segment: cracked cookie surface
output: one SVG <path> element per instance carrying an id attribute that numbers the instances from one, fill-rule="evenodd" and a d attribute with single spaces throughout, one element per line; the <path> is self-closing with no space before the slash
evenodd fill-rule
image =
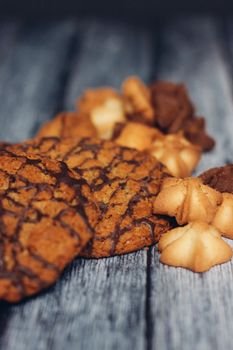
<path id="1" fill-rule="evenodd" d="M 17 155 L 12 151 L 0 150 L 0 300 L 5 300 L 11 302 L 16 302 L 26 297 L 34 294 L 54 283 L 67 264 L 80 252 L 90 239 L 92 235 L 90 226 L 85 211 L 85 198 L 83 194 L 87 185 L 84 180 L 73 175 L 65 163 L 55 161 L 35 155 Z"/>
<path id="2" fill-rule="evenodd" d="M 171 227 L 171 219 L 165 216 L 153 214 L 153 203 L 158 194 L 163 178 L 168 177 L 165 167 L 154 158 L 142 152 L 117 145 L 113 142 L 96 139 L 71 139 L 61 140 L 57 138 L 44 138 L 19 145 L 11 146 L 21 152 L 31 152 L 45 154 L 51 158 L 64 161 L 78 176 L 86 180 L 91 189 L 85 194 L 89 200 L 86 210 L 95 235 L 81 255 L 89 257 L 102 257 L 131 252 L 157 242 L 161 235 Z"/>

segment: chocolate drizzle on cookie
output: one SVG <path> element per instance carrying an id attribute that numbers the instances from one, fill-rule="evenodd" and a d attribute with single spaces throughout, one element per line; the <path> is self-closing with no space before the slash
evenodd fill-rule
<path id="1" fill-rule="evenodd" d="M 13 150 L 0 150 L 0 170 L 1 174 L 0 195 L 0 298 L 9 301 L 18 301 L 24 297 L 31 295 L 54 283 L 64 268 L 83 248 L 92 236 L 92 230 L 85 212 L 85 206 L 86 200 L 83 194 L 83 187 L 88 186 L 85 180 L 73 175 L 65 163 L 59 162 L 35 155 L 24 154 L 20 155 L 15 154 Z"/>
<path id="2" fill-rule="evenodd" d="M 86 249 L 82 251 L 82 255 L 89 257 L 109 256 L 133 251 L 152 244 L 157 241 L 161 234 L 171 227 L 170 220 L 160 215 L 153 215 L 153 202 L 157 195 L 163 178 L 169 176 L 164 167 L 154 158 L 142 152 L 119 146 L 112 142 L 98 139 L 90 139 L 86 138 L 77 140 L 71 139 L 61 140 L 57 138 L 43 138 L 36 141 L 32 141 L 25 144 L 12 146 L 17 152 L 38 153 L 60 161 L 64 161 L 77 177 L 85 180 L 88 185 L 86 193 L 87 202 L 84 208 L 95 236 L 89 241 Z"/>

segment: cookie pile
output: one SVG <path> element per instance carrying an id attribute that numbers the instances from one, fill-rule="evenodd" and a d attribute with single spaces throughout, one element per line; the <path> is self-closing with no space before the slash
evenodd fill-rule
<path id="1" fill-rule="evenodd" d="M 226 168 L 211 170 L 197 178 L 189 177 L 199 162 L 202 152 L 211 150 L 215 141 L 206 133 L 204 119 L 196 116 L 184 85 L 167 82 L 156 82 L 149 87 L 136 77 L 130 77 L 123 82 L 121 92 L 106 88 L 85 91 L 77 102 L 77 111 L 61 113 L 52 120 L 44 124 L 34 138 L 18 144 L 1 143 L 0 148 L 0 299 L 15 302 L 32 295 L 54 283 L 64 269 L 75 257 L 98 258 L 128 253 L 159 242 L 162 262 L 170 265 L 185 267 L 195 271 L 205 271 L 214 265 L 228 261 L 232 255 L 232 250 L 220 235 L 233 238 L 232 224 L 228 214 L 233 211 L 233 194 L 228 185 L 231 181 L 233 171 Z"/>

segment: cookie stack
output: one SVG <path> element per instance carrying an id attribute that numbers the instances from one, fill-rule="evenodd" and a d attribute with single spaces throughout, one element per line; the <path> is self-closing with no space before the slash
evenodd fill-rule
<path id="1" fill-rule="evenodd" d="M 204 119 L 197 116 L 183 85 L 159 81 L 148 87 L 136 77 L 130 77 L 123 83 L 121 93 L 107 87 L 87 91 L 77 100 L 77 112 L 63 112 L 42 126 L 35 138 L 18 144 L 0 143 L 0 225 L 1 229 L 0 258 L 0 299 L 15 302 L 32 295 L 55 282 L 65 267 L 77 256 L 97 258 L 132 252 L 160 241 L 161 261 L 170 265 L 187 267 L 195 271 L 204 271 L 216 264 L 228 261 L 232 255 L 232 250 L 222 238 L 220 232 L 230 237 L 233 233 L 226 213 L 233 208 L 231 194 L 222 194 L 211 180 L 213 171 L 198 178 L 188 178 L 196 167 L 203 152 L 211 149 L 214 145 L 213 139 L 206 134 Z M 215 179 L 223 171 L 214 171 Z"/>

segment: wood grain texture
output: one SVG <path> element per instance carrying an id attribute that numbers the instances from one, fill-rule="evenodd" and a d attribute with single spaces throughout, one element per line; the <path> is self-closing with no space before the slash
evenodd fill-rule
<path id="1" fill-rule="evenodd" d="M 202 274 L 195 274 L 185 270 L 166 267 L 159 263 L 159 254 L 153 247 L 151 266 L 151 301 L 153 337 L 152 344 L 152 349 L 181 350 L 188 350 L 232 349 L 233 347 L 231 335 L 233 331 L 233 304 L 232 300 L 233 286 L 233 262 L 213 268 L 210 272 Z M 217 145 L 213 151 L 203 156 L 199 171 L 217 165 L 222 165 L 228 160 L 233 161 L 233 139 L 232 135 L 233 107 L 231 93 L 231 82 L 220 42 L 220 35 L 217 24 L 210 20 L 200 18 L 196 20 L 183 20 L 164 26 L 162 33 L 162 49 L 159 70 L 159 78 L 183 81 L 188 85 L 190 93 L 197 107 L 198 112 L 206 117 L 209 131 L 216 137 Z"/>
<path id="2" fill-rule="evenodd" d="M 232 98 L 233 96 L 233 51 L 233 22 L 232 18 L 233 16 L 228 16 L 222 23 L 222 28 L 223 38 L 225 45 L 225 53 L 227 64 L 229 75 L 231 79 L 232 94 Z M 232 128 L 233 130 L 233 125 Z"/>
<path id="3" fill-rule="evenodd" d="M 221 38 L 218 23 L 204 19 L 199 18 L 177 21 L 173 24 L 169 25 L 161 39 L 162 42 L 159 72 L 158 78 L 185 82 L 188 88 L 193 101 L 197 109 L 197 114 L 205 117 L 208 131 L 216 138 L 217 144 L 213 152 L 205 153 L 197 173 L 209 167 L 222 165 L 227 160 L 233 161 L 232 142 L 232 114 L 233 106 L 231 92 L 231 78 L 226 67 L 225 56 L 222 51 Z"/>
<path id="4" fill-rule="evenodd" d="M 35 130 L 43 120 L 47 119 L 52 116 L 53 112 L 59 104 L 57 98 L 60 94 L 59 88 L 60 79 L 64 73 L 64 67 L 66 60 L 66 55 L 69 48 L 76 25 L 73 21 L 63 22 L 64 23 L 26 25 L 16 21 L 5 21 L 0 23 L 0 114 L 0 139 L 3 140 L 15 141 L 24 139 L 32 136 Z M 13 309 L 6 304 L 0 304 L 0 335 L 4 333 L 11 314 L 14 314 Z M 1 348 L 2 337 L 0 343 Z"/>
<path id="5" fill-rule="evenodd" d="M 5 54 L 0 57 L 0 120 L 1 124 L 0 135 L 0 139 L 19 141 L 32 135 L 42 121 L 52 117 L 58 103 L 60 85 L 64 67 L 67 59 L 66 55 L 75 29 L 75 23 L 71 21 L 61 23 L 24 26 L 17 34 L 17 40 L 12 40 L 12 36 L 15 35 L 13 30 L 9 28 L 4 30 L 9 32 L 9 39 L 2 35 L 0 41 L 0 47 L 7 47 L 7 59 Z"/>
<path id="6" fill-rule="evenodd" d="M 198 111 L 206 117 L 210 133 L 214 134 L 218 142 L 215 150 L 204 156 L 198 171 L 233 160 L 232 122 L 233 118 L 231 65 L 230 58 L 233 53 L 233 30 L 230 18 L 227 27 L 228 38 L 223 44 L 218 22 L 204 18 L 197 19 L 177 20 L 164 24 L 159 33 L 157 28 L 154 35 L 146 29 L 127 26 L 116 22 L 84 21 L 71 21 L 25 26 L 12 22 L 0 24 L 0 137 L 14 141 L 30 137 L 42 121 L 51 118 L 58 109 L 73 108 L 75 99 L 85 88 L 106 85 L 119 86 L 126 75 L 137 74 L 148 82 L 155 71 L 157 78 L 186 82 Z M 156 248 L 152 248 L 149 253 L 145 250 L 132 254 L 108 259 L 94 260 L 76 259 L 55 286 L 34 298 L 14 306 L 0 303 L 0 349 L 8 350 L 81 349 L 115 349 L 204 350 L 233 349 L 231 336 L 233 332 L 233 264 L 229 263 L 215 268 L 204 274 L 194 274 L 185 270 L 169 268 L 160 264 Z M 161 35 L 161 43 L 157 46 L 157 34 Z"/>
<path id="7" fill-rule="evenodd" d="M 100 287 L 94 291 L 94 296 L 79 289 L 81 293 L 85 293 L 85 304 L 89 311 L 83 317 L 77 318 L 74 328 L 79 324 L 83 323 L 85 333 L 85 325 L 90 324 L 88 332 L 96 335 L 92 337 L 85 337 L 84 344 L 86 349 L 127 349 L 131 348 L 138 349 L 143 349 L 146 345 L 145 333 L 146 329 L 145 311 L 146 299 L 146 263 L 147 253 L 143 250 L 135 254 L 112 258 L 98 261 L 98 265 L 94 265 L 89 261 L 85 261 L 85 272 L 89 266 L 93 266 L 89 270 L 89 280 L 98 279 Z M 145 30 L 140 30 L 134 27 L 108 22 L 101 23 L 95 21 L 82 24 L 83 37 L 78 59 L 73 61 L 74 66 L 70 81 L 67 85 L 66 94 L 64 101 L 65 108 L 69 108 L 73 105 L 75 100 L 85 88 L 107 85 L 119 87 L 126 75 L 137 74 L 147 81 L 150 77 L 152 50 L 149 33 Z M 106 279 L 105 269 L 108 262 L 114 267 L 108 271 L 113 274 L 112 280 Z M 71 289 L 74 282 L 71 278 L 69 282 Z M 93 299 L 99 301 L 93 307 Z M 97 319 L 101 319 L 101 324 L 97 326 Z M 111 310 L 112 319 L 106 311 Z M 80 288 L 83 284 L 80 280 Z M 106 294 L 106 285 L 108 289 Z"/>
<path id="8" fill-rule="evenodd" d="M 22 25 L 20 21 L 2 21 L 0 24 L 0 38 L 1 38 L 0 42 L 1 62 L 0 69 L 3 69 L 3 63 L 4 63 L 8 60 L 9 56 L 14 48 L 16 43 L 18 39 L 19 34 L 22 27 Z"/>
<path id="9" fill-rule="evenodd" d="M 143 349 L 146 345 L 146 321 L 145 314 L 147 273 L 147 252 L 143 250 L 134 254 L 99 260 L 89 260 L 77 259 L 59 282 L 49 291 L 29 301 L 10 308 L 10 316 L 7 321 L 0 342 L 0 347 L 8 350 L 23 349 L 73 349 Z M 143 79 L 148 80 L 150 73 L 150 67 L 148 63 L 151 56 L 151 52 L 145 33 L 136 35 L 133 29 L 107 24 L 106 25 L 89 22 L 83 28 L 85 35 L 84 45 L 72 60 L 75 69 L 70 69 L 70 82 L 67 77 L 67 84 L 65 102 L 65 107 L 73 104 L 73 100 L 82 89 L 87 76 L 87 84 L 97 86 L 105 81 L 117 86 L 125 76 L 132 73 L 140 75 Z M 96 66 L 96 55 L 101 63 L 101 70 Z M 100 51 L 95 43 L 97 39 L 101 46 Z M 137 43 L 137 50 L 143 54 L 136 55 L 136 41 Z"/>
<path id="10" fill-rule="evenodd" d="M 130 349 L 133 343 L 136 349 L 144 349 L 144 338 L 142 332 L 145 326 L 143 317 L 145 297 L 145 282 L 146 254 L 140 252 L 126 256 L 100 260 L 89 260 L 77 259 L 66 272 L 61 280 L 49 291 L 20 305 L 12 307 L 11 314 L 0 343 L 0 349 L 35 349 L 39 350 L 50 349 L 63 350 L 64 348 L 71 349 Z"/>
<path id="11" fill-rule="evenodd" d="M 148 80 L 150 76 L 152 52 L 152 41 L 149 32 L 145 29 L 132 26 L 126 26 L 121 23 L 113 22 L 105 22 L 95 21 L 93 22 L 85 22 L 80 25 L 80 29 L 83 33 L 80 48 L 80 53 L 79 60 L 73 63 L 72 75 L 66 89 L 67 93 L 65 99 L 65 107 L 68 109 L 74 108 L 75 101 L 85 89 L 93 87 L 104 86 L 112 86 L 118 89 L 126 76 L 135 74 L 141 76 L 142 79 Z"/>

